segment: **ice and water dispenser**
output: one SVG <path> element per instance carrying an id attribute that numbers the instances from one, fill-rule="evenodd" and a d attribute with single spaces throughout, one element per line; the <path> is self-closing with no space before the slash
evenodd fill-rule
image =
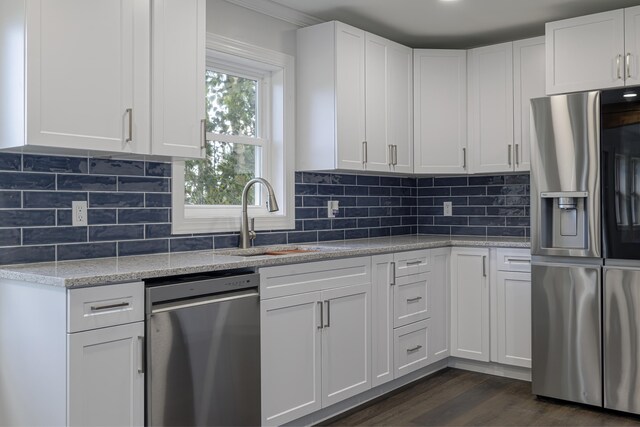
<path id="1" fill-rule="evenodd" d="M 574 249 L 588 249 L 588 229 L 587 192 L 541 192 L 540 196 L 541 212 L 541 248 Z"/>

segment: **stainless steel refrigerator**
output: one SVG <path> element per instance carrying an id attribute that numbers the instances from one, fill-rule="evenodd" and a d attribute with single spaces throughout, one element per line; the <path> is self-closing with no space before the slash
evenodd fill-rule
<path id="1" fill-rule="evenodd" d="M 600 92 L 589 92 L 534 99 L 531 103 L 532 132 L 531 165 L 531 215 L 532 287 L 532 389 L 534 394 L 599 406 L 603 405 L 603 393 L 601 308 L 602 304 L 601 204 L 600 159 Z"/>

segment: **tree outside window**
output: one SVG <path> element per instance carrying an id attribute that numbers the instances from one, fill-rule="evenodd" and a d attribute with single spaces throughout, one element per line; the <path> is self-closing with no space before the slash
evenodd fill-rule
<path id="1" fill-rule="evenodd" d="M 259 80 L 248 78 L 210 69 L 206 73 L 206 88 L 207 134 L 206 157 L 201 160 L 185 161 L 185 205 L 240 205 L 242 191 L 246 183 L 260 173 L 261 151 L 264 140 L 258 137 L 258 114 Z M 259 192 L 249 192 L 249 204 L 259 204 Z"/>

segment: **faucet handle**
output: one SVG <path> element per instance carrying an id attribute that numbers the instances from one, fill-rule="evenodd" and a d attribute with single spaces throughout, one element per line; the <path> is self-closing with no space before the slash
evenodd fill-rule
<path id="1" fill-rule="evenodd" d="M 250 240 L 254 240 L 256 238 L 255 227 L 255 218 L 250 218 L 249 221 L 249 238 Z"/>

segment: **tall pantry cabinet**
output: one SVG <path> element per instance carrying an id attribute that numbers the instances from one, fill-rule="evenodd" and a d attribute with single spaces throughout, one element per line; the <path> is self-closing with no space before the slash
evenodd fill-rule
<path id="1" fill-rule="evenodd" d="M 297 168 L 301 170 L 358 170 L 413 172 L 412 104 L 413 100 L 412 77 L 412 49 L 336 21 L 332 21 L 298 30 L 297 43 Z"/>

